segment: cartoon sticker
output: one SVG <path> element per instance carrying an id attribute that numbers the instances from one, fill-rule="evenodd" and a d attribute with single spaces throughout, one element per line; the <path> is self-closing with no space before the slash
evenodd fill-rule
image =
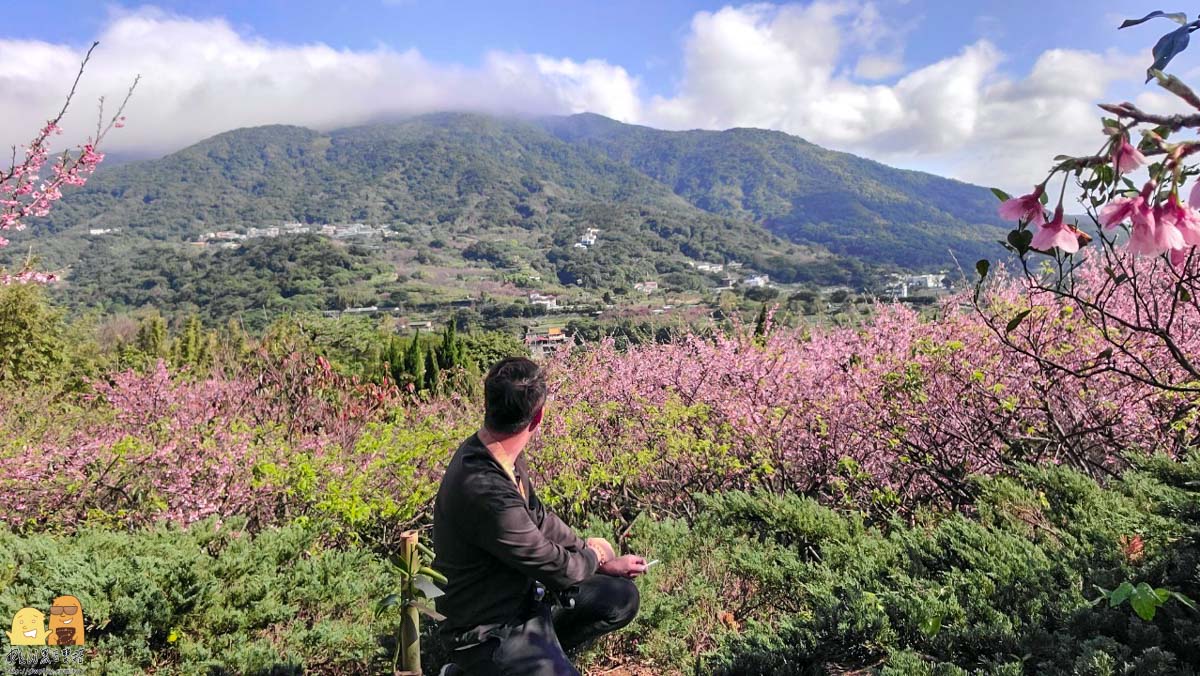
<path id="1" fill-rule="evenodd" d="M 65 595 L 54 599 L 50 612 L 49 632 L 47 645 L 84 645 L 83 614 L 81 604 L 75 596 Z"/>
<path id="2" fill-rule="evenodd" d="M 18 611 L 13 618 L 12 629 L 8 634 L 11 644 L 15 646 L 46 646 L 47 637 L 45 629 L 44 613 L 36 609 L 27 607 Z"/>

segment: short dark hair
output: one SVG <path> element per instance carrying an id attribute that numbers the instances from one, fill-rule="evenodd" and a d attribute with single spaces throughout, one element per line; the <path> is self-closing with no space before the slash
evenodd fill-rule
<path id="1" fill-rule="evenodd" d="M 489 431 L 505 434 L 515 434 L 528 426 L 545 403 L 548 389 L 543 369 L 530 359 L 522 357 L 508 357 L 492 366 L 484 382 L 485 408 L 484 424 Z"/>

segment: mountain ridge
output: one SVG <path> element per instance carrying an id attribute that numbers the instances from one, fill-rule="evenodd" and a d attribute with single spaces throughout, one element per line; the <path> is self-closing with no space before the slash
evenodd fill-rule
<path id="1" fill-rule="evenodd" d="M 89 253 L 88 229 L 118 229 L 125 256 L 149 251 L 142 242 L 193 242 L 202 232 L 292 222 L 313 224 L 362 222 L 384 226 L 410 250 L 454 268 L 454 260 L 484 261 L 502 272 L 525 272 L 592 289 L 622 289 L 666 273 L 699 289 L 693 262 L 740 262 L 779 281 L 863 286 L 876 266 L 927 269 L 950 265 L 949 249 L 966 261 L 987 254 L 1004 232 L 994 215 L 994 197 L 983 188 L 831 151 L 783 132 L 754 129 L 666 131 L 623 123 L 593 114 L 527 119 L 447 112 L 323 132 L 292 125 L 270 125 L 225 131 L 164 157 L 101 170 L 86 186 L 69 194 L 35 230 L 63 235 L 45 256 L 68 267 Z M 602 231 L 600 246 L 579 246 L 581 237 L 592 228 Z"/>
<path id="2" fill-rule="evenodd" d="M 719 131 L 700 130 L 670 131 L 620 123 L 591 113 L 538 120 L 563 140 L 591 147 L 672 187 L 673 191 L 706 211 L 756 220 L 774 233 L 801 243 L 822 245 L 837 253 L 910 267 L 947 263 L 941 244 L 962 247 L 961 255 L 981 255 L 1003 235 L 1004 225 L 994 213 L 994 197 L 982 187 L 928 173 L 894 168 L 873 160 L 825 148 L 784 132 L 742 127 Z M 760 164 L 758 173 L 744 164 Z M 743 166 L 730 166 L 732 160 L 741 160 Z M 943 226 L 929 230 L 928 224 Z"/>

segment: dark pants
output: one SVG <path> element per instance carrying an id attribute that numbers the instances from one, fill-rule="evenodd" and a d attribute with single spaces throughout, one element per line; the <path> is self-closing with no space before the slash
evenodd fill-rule
<path id="1" fill-rule="evenodd" d="M 632 580 L 597 574 L 579 584 L 573 608 L 555 607 L 542 603 L 532 610 L 532 617 L 508 629 L 506 638 L 493 638 L 475 647 L 453 652 L 453 661 L 470 676 L 578 676 L 579 672 L 571 664 L 566 653 L 610 632 L 626 626 L 637 615 L 640 594 Z"/>

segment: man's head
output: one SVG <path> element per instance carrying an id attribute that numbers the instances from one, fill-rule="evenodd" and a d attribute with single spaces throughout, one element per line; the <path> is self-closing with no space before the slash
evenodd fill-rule
<path id="1" fill-rule="evenodd" d="M 502 435 L 512 435 L 527 430 L 533 431 L 541 421 L 542 412 L 547 396 L 547 385 L 543 371 L 537 364 L 527 358 L 511 357 L 502 360 L 493 366 L 486 377 L 484 385 L 485 401 L 485 427 L 491 432 Z"/>

